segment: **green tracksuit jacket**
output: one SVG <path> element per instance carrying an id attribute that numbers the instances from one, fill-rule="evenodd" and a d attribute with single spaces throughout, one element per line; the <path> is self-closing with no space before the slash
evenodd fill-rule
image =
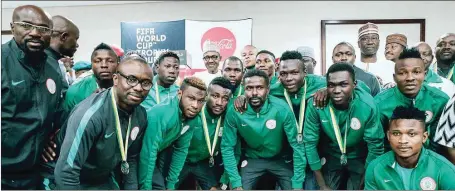
<path id="1" fill-rule="evenodd" d="M 148 96 L 146 98 L 141 104 L 147 110 L 148 110 L 154 106 L 168 99 L 170 99 L 176 96 L 179 89 L 179 86 L 172 84 L 169 88 L 165 88 L 157 84 L 158 76 L 153 77 L 153 85 L 149 92 Z M 158 87 L 159 101 L 158 103 L 157 93 L 157 89 Z"/>
<path id="2" fill-rule="evenodd" d="M 346 155 L 348 159 L 348 165 L 350 160 L 366 160 L 365 167 L 373 160 L 383 153 L 383 144 L 384 134 L 379 124 L 379 114 L 378 109 L 374 103 L 373 97 L 361 88 L 357 87 L 354 92 L 354 97 L 350 104 L 349 109 L 344 111 L 335 109 L 330 101 L 326 108 L 317 110 L 313 105 L 313 98 L 310 99 L 307 107 L 304 126 L 304 141 L 308 162 L 312 170 L 318 170 L 322 167 L 318 150 L 318 143 L 320 146 L 321 155 L 325 156 L 329 155 L 337 159 L 341 157 L 341 152 L 336 139 L 330 112 L 329 107 L 332 107 L 339 126 L 343 144 L 344 140 L 345 128 L 348 128 L 347 135 Z M 326 162 L 332 162 L 339 163 L 339 160 Z"/>
<path id="3" fill-rule="evenodd" d="M 188 121 L 184 120 L 182 111 L 179 108 L 179 100 L 177 96 L 158 105 L 147 111 L 148 125 L 144 138 L 143 145 L 140 156 L 139 171 L 139 188 L 148 190 L 152 189 L 152 178 L 158 153 L 172 145 L 174 146 L 170 167 L 166 181 L 166 189 L 174 189 L 176 183 L 177 183 L 179 174 L 182 169 L 185 162 L 193 133 L 193 128 L 186 124 Z"/>
<path id="4" fill-rule="evenodd" d="M 97 84 L 95 75 L 94 74 L 84 78 L 80 81 L 76 83 L 71 85 L 67 91 L 64 103 L 64 108 L 67 113 L 71 112 L 72 109 L 79 103 L 94 93 L 94 91 L 98 88 L 98 84 Z"/>
<path id="5" fill-rule="evenodd" d="M 380 119 L 383 129 L 385 133 L 387 132 L 389 125 L 390 118 L 392 114 L 394 109 L 399 106 L 404 106 L 409 107 L 414 106 L 420 110 L 425 111 L 427 115 L 426 122 L 426 127 L 429 134 L 429 140 L 430 146 L 427 142 L 425 145 L 426 147 L 438 152 L 438 144 L 433 141 L 434 136 L 440 116 L 449 98 L 446 94 L 437 88 L 431 87 L 426 84 L 422 84 L 421 90 L 415 98 L 411 99 L 406 97 L 399 91 L 398 87 L 391 88 L 384 91 L 379 94 L 374 98 L 375 102 L 379 109 L 380 115 Z M 384 142 L 385 152 L 390 151 L 390 146 L 387 139 L 385 137 Z"/>
<path id="6" fill-rule="evenodd" d="M 454 70 L 455 64 L 455 62 L 454 62 L 451 64 L 452 68 L 451 66 L 447 73 L 443 72 L 438 66 L 437 71 L 438 75 L 440 75 L 442 77 L 447 79 L 447 78 L 450 73 L 453 68 Z M 455 83 L 455 72 L 448 80 L 453 81 L 451 82 Z M 429 68 L 431 69 L 435 68 L 433 67 Z M 437 63 L 434 64 L 437 66 Z"/>
<path id="7" fill-rule="evenodd" d="M 455 166 L 442 156 L 430 150 L 422 148 L 417 165 L 416 166 L 411 174 L 410 190 L 455 190 Z M 398 173 L 395 166 L 398 165 L 395 159 L 395 152 L 390 151 L 371 162 L 367 169 L 365 176 L 365 190 L 405 190 L 402 178 Z"/>
<path id="8" fill-rule="evenodd" d="M 273 158 L 280 157 L 283 148 L 286 147 L 285 142 L 289 142 L 294 151 L 294 175 L 292 179 L 292 188 L 302 188 L 305 175 L 306 158 L 303 144 L 298 144 L 296 139 L 297 133 L 296 121 L 294 116 L 288 105 L 283 101 L 273 96 L 268 96 L 264 104 L 257 114 L 249 105 L 246 111 L 242 114 L 233 110 L 227 112 L 223 132 L 223 138 L 221 144 L 221 149 L 225 170 L 228 174 L 232 187 L 237 187 L 242 186 L 241 179 L 237 168 L 238 160 L 235 159 L 234 147 L 240 143 L 240 139 L 243 139 L 246 145 L 242 145 L 245 149 L 245 153 L 246 157 L 255 159 L 260 158 Z"/>

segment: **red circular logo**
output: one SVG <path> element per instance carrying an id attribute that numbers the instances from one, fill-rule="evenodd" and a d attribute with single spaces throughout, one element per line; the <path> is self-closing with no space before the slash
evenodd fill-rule
<path id="1" fill-rule="evenodd" d="M 202 37 L 201 42 L 201 51 L 203 48 L 203 44 L 204 46 L 205 41 L 209 41 L 217 45 L 220 50 L 220 54 L 221 54 L 223 60 L 233 55 L 236 49 L 236 39 L 233 33 L 229 30 L 223 27 L 214 27 L 205 32 Z"/>

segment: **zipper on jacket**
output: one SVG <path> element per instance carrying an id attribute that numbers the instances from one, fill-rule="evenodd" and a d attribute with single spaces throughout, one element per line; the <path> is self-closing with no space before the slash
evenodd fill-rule
<path id="1" fill-rule="evenodd" d="M 415 105 L 415 98 L 413 98 L 412 101 L 412 107 L 416 106 Z"/>

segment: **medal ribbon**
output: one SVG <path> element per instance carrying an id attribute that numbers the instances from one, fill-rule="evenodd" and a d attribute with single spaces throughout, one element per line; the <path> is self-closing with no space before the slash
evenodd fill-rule
<path id="1" fill-rule="evenodd" d="M 242 93 L 242 85 L 239 86 L 239 91 L 237 97 L 241 95 Z"/>
<path id="2" fill-rule="evenodd" d="M 330 113 L 333 127 L 336 137 L 338 145 L 342 154 L 345 154 L 346 152 L 346 145 L 347 129 L 347 120 L 346 123 L 344 139 L 344 144 L 343 146 L 342 141 L 340 129 L 337 122 L 334 112 L 331 106 L 329 106 Z"/>
<path id="3" fill-rule="evenodd" d="M 205 111 L 206 106 L 204 105 L 202 112 L 201 111 L 202 115 L 203 128 L 206 141 L 208 150 L 211 157 L 213 157 L 213 155 L 216 145 L 218 137 L 219 130 L 221 122 L 221 119 L 222 117 L 219 118 L 217 124 L 213 141 L 212 146 L 211 146 L 210 142 L 210 138 L 209 134 L 206 120 Z"/>
<path id="4" fill-rule="evenodd" d="M 303 122 L 305 114 L 305 109 L 307 88 L 307 83 L 305 79 L 304 84 L 304 94 L 301 99 L 300 103 L 299 120 L 297 126 L 298 130 L 298 134 L 302 134 L 303 128 Z M 285 88 L 284 93 L 284 95 L 286 100 L 290 107 L 293 112 L 294 112 L 291 100 L 290 101 L 290 97 Z"/>
<path id="5" fill-rule="evenodd" d="M 129 120 L 128 127 L 126 136 L 125 147 L 123 144 L 123 140 L 122 135 L 120 122 L 118 112 L 116 103 L 114 95 L 114 89 L 111 89 L 111 95 L 114 113 L 116 125 L 117 135 L 118 142 L 119 144 L 122 161 L 126 161 L 126 159 L 128 148 L 128 142 L 130 133 L 131 125 L 131 117 L 130 115 Z"/>
<path id="6" fill-rule="evenodd" d="M 160 97 L 158 87 L 159 89 L 157 82 L 155 82 L 155 91 L 157 104 L 161 103 L 160 102 Z"/>
<path id="7" fill-rule="evenodd" d="M 455 66 L 453 66 L 450 71 L 446 77 L 446 79 L 451 80 L 451 79 L 453 75 Z M 436 62 L 432 65 L 435 65 L 433 66 L 434 72 L 438 73 L 437 62 Z"/>
<path id="8" fill-rule="evenodd" d="M 453 75 L 455 66 L 453 66 L 450 71 L 449 74 L 448 74 L 446 79 L 451 80 L 452 76 Z"/>

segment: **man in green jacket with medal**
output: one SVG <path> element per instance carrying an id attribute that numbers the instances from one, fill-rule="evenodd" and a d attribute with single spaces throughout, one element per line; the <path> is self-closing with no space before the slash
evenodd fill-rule
<path id="1" fill-rule="evenodd" d="M 186 162 L 180 174 L 178 186 L 184 181 L 187 177 L 191 175 L 195 178 L 202 190 L 216 190 L 220 182 L 227 186 L 228 181 L 225 177 L 224 180 L 220 180 L 222 174 L 224 170 L 222 165 L 221 154 L 219 148 L 223 131 L 224 116 L 226 113 L 229 101 L 232 95 L 231 91 L 232 87 L 230 81 L 223 77 L 217 77 L 212 80 L 208 87 L 208 96 L 206 104 L 196 119 L 190 125 L 195 127 L 193 131 L 193 135 L 190 146 L 188 150 L 188 154 Z M 186 187 L 182 185 L 179 189 L 191 190 L 196 188 L 193 187 Z"/>
<path id="2" fill-rule="evenodd" d="M 301 189 L 305 176 L 305 167 L 306 163 L 305 152 L 303 144 L 297 142 L 297 123 L 293 114 L 287 103 L 273 96 L 268 96 L 270 82 L 266 73 L 259 70 L 250 70 L 244 76 L 245 94 L 249 103 L 246 111 L 243 114 L 230 109 L 226 115 L 223 131 L 223 137 L 221 143 L 221 149 L 225 170 L 229 176 L 230 181 L 232 188 L 250 190 L 256 188 L 259 178 L 266 173 L 270 173 L 278 179 L 279 186 L 284 190 L 295 189 Z M 288 142 L 294 150 L 294 168 L 290 163 L 285 160 L 283 150 Z M 235 155 L 239 156 L 237 152 L 240 143 L 244 148 L 246 159 L 241 162 L 241 166 L 240 175 L 237 167 L 238 162 Z"/>
<path id="3" fill-rule="evenodd" d="M 309 165 L 314 170 L 317 181 L 321 189 L 339 189 L 342 180 L 347 179 L 347 190 L 357 190 L 361 188 L 361 184 L 365 169 L 370 161 L 383 154 L 383 143 L 384 135 L 382 130 L 379 125 L 379 113 L 372 96 L 362 89 L 358 87 L 355 78 L 355 72 L 351 65 L 347 63 L 336 63 L 329 68 L 327 74 L 327 91 L 330 99 L 327 107 L 318 110 L 312 105 L 313 97 L 308 101 L 305 118 L 304 137 L 305 148 Z M 348 177 L 342 177 L 345 173 Z"/>
<path id="4" fill-rule="evenodd" d="M 443 35 L 437 40 L 436 47 L 435 49 L 437 62 L 435 63 L 434 64 L 433 69 L 441 76 L 445 78 L 450 80 L 455 83 L 454 69 L 455 67 L 455 33 L 448 33 Z"/>
<path id="5" fill-rule="evenodd" d="M 413 107 L 398 106 L 393 112 L 387 134 L 392 150 L 379 157 L 371 162 L 367 169 L 365 177 L 365 190 L 455 190 L 455 166 L 442 156 L 430 150 L 426 149 L 423 145 L 429 137 L 425 123 L 427 117 L 425 112 Z"/>
<path id="6" fill-rule="evenodd" d="M 190 126 L 190 121 L 196 117 L 201 110 L 206 98 L 206 87 L 203 81 L 196 77 L 189 77 L 184 79 L 177 96 L 159 104 L 147 111 L 148 123 L 148 128 L 145 133 L 142 150 L 141 149 L 139 168 L 139 188 L 145 190 L 156 189 L 160 190 L 171 189 L 175 189 L 175 185 L 178 181 L 178 177 L 184 165 L 192 137 L 194 128 Z"/>
<path id="7" fill-rule="evenodd" d="M 153 86 L 147 97 L 141 105 L 147 109 L 147 110 L 160 103 L 177 95 L 177 91 L 179 90 L 179 86 L 175 85 L 175 81 L 178 79 L 179 73 L 180 61 L 178 55 L 171 51 L 162 53 L 158 58 L 156 68 L 157 74 L 153 80 L 154 85 Z"/>
<path id="8" fill-rule="evenodd" d="M 244 66 L 240 58 L 233 56 L 231 56 L 224 61 L 222 68 L 222 75 L 229 80 L 235 91 L 232 92 L 232 98 L 236 99 L 235 98 L 241 95 L 243 95 L 244 91 L 244 88 L 242 84 L 242 78 L 244 74 Z"/>
<path id="9" fill-rule="evenodd" d="M 438 122 L 444 107 L 450 98 L 445 93 L 438 89 L 423 83 L 425 76 L 425 65 L 418 50 L 414 48 L 403 50 L 395 66 L 395 70 L 394 79 L 397 85 L 396 87 L 388 89 L 382 92 L 375 97 L 375 102 L 379 109 L 380 113 L 380 119 L 384 132 L 388 130 L 390 118 L 394 109 L 398 106 L 416 107 L 420 110 L 425 111 L 427 117 L 425 121 L 426 127 L 430 137 L 430 140 L 424 145 L 428 148 L 434 151 L 438 152 L 438 145 L 433 140 Z M 384 139 L 385 152 L 389 151 L 390 147 L 386 139 Z"/>

